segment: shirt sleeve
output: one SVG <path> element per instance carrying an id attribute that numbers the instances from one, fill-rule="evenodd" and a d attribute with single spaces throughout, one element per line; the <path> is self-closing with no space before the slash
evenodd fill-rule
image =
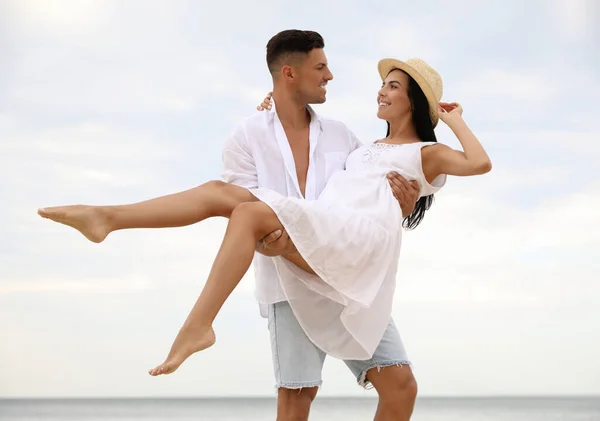
<path id="1" fill-rule="evenodd" d="M 350 129 L 346 127 L 347 132 L 349 137 L 350 152 L 352 152 L 357 149 L 363 146 L 359 139 L 358 138 Z"/>
<path id="2" fill-rule="evenodd" d="M 225 142 L 222 153 L 223 170 L 222 175 L 223 181 L 249 189 L 258 187 L 257 171 L 255 162 L 244 128 L 240 124 Z"/>

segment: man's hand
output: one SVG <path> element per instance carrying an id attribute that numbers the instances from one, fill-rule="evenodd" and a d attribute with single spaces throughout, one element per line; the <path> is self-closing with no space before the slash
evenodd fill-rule
<path id="1" fill-rule="evenodd" d="M 417 181 L 408 181 L 396 172 L 390 172 L 387 176 L 389 182 L 394 196 L 399 203 L 402 211 L 402 216 L 405 217 L 409 216 L 413 212 L 416 202 L 419 197 L 419 187 Z"/>
<path id="2" fill-rule="evenodd" d="M 262 238 L 262 239 L 257 242 L 256 251 L 259 253 L 269 257 L 280 256 L 284 256 L 296 252 L 293 242 L 289 240 L 289 236 L 285 230 L 277 230 Z"/>

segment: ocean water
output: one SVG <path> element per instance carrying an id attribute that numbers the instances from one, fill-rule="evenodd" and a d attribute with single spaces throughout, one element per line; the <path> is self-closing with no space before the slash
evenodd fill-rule
<path id="1" fill-rule="evenodd" d="M 249 421 L 275 420 L 276 403 L 274 399 L 250 398 L 196 399 L 191 398 L 172 399 L 0 399 L 0 421 L 123 421 L 142 420 L 197 421 L 201 420 L 222 421 L 244 420 Z M 412 420 L 423 421 L 600 421 L 600 398 L 590 398 L 419 398 Z M 372 420 L 376 406 L 376 400 L 368 398 L 332 398 L 320 397 L 314 402 L 309 420 L 346 421 L 357 421 Z"/>

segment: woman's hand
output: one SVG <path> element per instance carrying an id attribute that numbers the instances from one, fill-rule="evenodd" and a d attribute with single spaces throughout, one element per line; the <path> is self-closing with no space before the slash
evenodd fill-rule
<path id="1" fill-rule="evenodd" d="M 434 148 L 430 148 L 429 154 L 432 155 L 428 160 L 431 164 L 429 170 L 424 168 L 427 180 L 432 180 L 440 174 L 459 176 L 469 176 L 485 174 L 491 170 L 492 166 L 491 161 L 484 148 L 462 118 L 462 107 L 457 103 L 444 103 L 440 102 L 438 108 L 439 118 L 446 123 L 456 136 L 462 146 L 462 151 L 453 149 L 443 145 L 438 146 Z"/>
<path id="2" fill-rule="evenodd" d="M 455 102 L 449 103 L 441 102 L 439 103 L 438 112 L 439 118 L 448 125 L 450 125 L 455 121 L 462 120 L 463 109 L 461 105 Z"/>
<path id="3" fill-rule="evenodd" d="M 263 101 L 257 108 L 258 111 L 262 111 L 266 109 L 269 110 L 271 109 L 271 104 L 272 92 L 269 92 Z"/>

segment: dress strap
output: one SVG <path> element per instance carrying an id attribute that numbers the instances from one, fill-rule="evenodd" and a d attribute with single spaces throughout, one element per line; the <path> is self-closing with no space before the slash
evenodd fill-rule
<path id="1" fill-rule="evenodd" d="M 422 158 L 422 149 L 425 147 L 432 146 L 438 144 L 437 142 L 416 142 L 415 145 L 417 157 L 416 158 L 421 178 L 420 187 L 420 197 L 427 196 L 431 195 L 438 192 L 445 184 L 447 179 L 447 174 L 442 174 L 437 177 L 433 180 L 431 184 L 427 182 L 423 171 Z"/>

